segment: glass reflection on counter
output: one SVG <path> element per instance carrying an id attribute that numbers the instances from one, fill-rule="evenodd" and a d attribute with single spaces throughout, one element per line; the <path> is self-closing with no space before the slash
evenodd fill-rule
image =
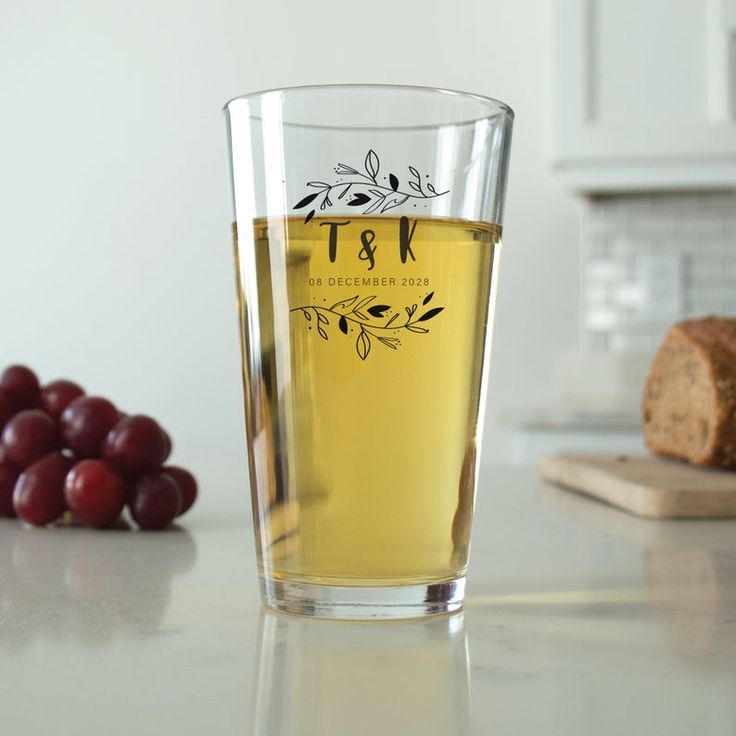
<path id="1" fill-rule="evenodd" d="M 10 652 L 28 647 L 37 639 L 67 640 L 93 647 L 102 647 L 119 637 L 149 635 L 160 630 L 171 596 L 171 582 L 174 577 L 189 570 L 196 560 L 196 544 L 193 537 L 180 526 L 155 534 L 131 532 L 122 521 L 119 528 L 104 530 L 54 528 L 40 529 L 25 527 L 14 519 L 0 520 L 0 651 Z M 63 601 L 66 605 L 48 605 L 47 601 Z"/>
<path id="2" fill-rule="evenodd" d="M 263 611 L 261 620 L 256 699 L 252 731 L 257 736 L 297 736 L 311 734 L 323 736 L 355 736 L 394 733 L 409 736 L 431 733 L 445 733 L 461 736 L 470 733 L 471 711 L 467 641 L 462 614 L 425 621 L 398 622 L 334 622 L 286 616 Z"/>

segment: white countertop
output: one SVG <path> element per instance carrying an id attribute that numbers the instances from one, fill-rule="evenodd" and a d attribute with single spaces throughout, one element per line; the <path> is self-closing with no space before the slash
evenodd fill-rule
<path id="1" fill-rule="evenodd" d="M 392 623 L 333 623 L 266 613 L 259 606 L 247 497 L 233 472 L 231 512 L 202 501 L 184 521 L 185 530 L 157 534 L 29 529 L 14 521 L 0 521 L 0 723 L 8 736 L 264 735 L 377 736 L 492 734 L 699 736 L 732 735 L 736 730 L 736 522 L 649 522 L 539 483 L 533 470 L 485 469 L 481 477 L 465 613 L 433 620 Z"/>

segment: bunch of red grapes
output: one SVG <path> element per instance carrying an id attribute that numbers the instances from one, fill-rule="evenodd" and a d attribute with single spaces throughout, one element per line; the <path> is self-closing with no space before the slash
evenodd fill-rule
<path id="1" fill-rule="evenodd" d="M 32 525 L 45 526 L 56 522 L 68 512 L 81 524 L 98 528 L 109 527 L 117 521 L 126 505 L 134 521 L 141 529 L 152 530 L 163 529 L 192 506 L 197 496 L 197 484 L 191 473 L 180 467 L 164 464 L 173 448 L 169 434 L 153 419 L 144 415 L 125 415 L 105 398 L 86 395 L 81 387 L 69 380 L 58 380 L 41 387 L 35 373 L 25 366 L 13 365 L 0 374 L 0 517 L 15 516 Z"/>

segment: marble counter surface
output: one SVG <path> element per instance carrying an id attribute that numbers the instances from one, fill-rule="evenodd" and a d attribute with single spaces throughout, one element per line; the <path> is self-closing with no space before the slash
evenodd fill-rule
<path id="1" fill-rule="evenodd" d="M 392 623 L 332 623 L 267 613 L 259 606 L 246 492 L 233 480 L 231 506 L 200 503 L 179 529 L 160 534 L 58 529 L 34 530 L 13 521 L 0 521 L 0 707 L 2 731 L 10 736 L 267 735 L 324 736 L 478 734 L 730 736 L 736 731 L 736 522 L 649 522 L 540 483 L 532 469 L 485 469 L 481 477 L 466 607 L 463 614 L 433 620 Z"/>

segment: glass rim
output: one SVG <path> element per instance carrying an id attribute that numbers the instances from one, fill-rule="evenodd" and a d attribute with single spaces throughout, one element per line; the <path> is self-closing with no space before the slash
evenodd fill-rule
<path id="1" fill-rule="evenodd" d="M 410 130 L 472 124 L 478 121 L 490 119 L 503 114 L 512 122 L 516 114 L 507 103 L 493 97 L 465 91 L 440 87 L 401 84 L 361 83 L 331 83 L 329 84 L 299 85 L 263 89 L 235 96 L 227 100 L 222 109 L 223 113 L 229 113 L 231 104 L 241 100 L 252 101 L 274 93 L 290 93 L 346 90 L 347 91 L 405 91 L 461 98 L 474 101 L 487 109 L 488 114 L 470 119 L 447 123 L 415 125 L 381 126 L 391 128 Z M 302 123 L 284 122 L 284 125 L 313 128 L 344 128 L 356 130 L 362 126 L 332 126 Z"/>

